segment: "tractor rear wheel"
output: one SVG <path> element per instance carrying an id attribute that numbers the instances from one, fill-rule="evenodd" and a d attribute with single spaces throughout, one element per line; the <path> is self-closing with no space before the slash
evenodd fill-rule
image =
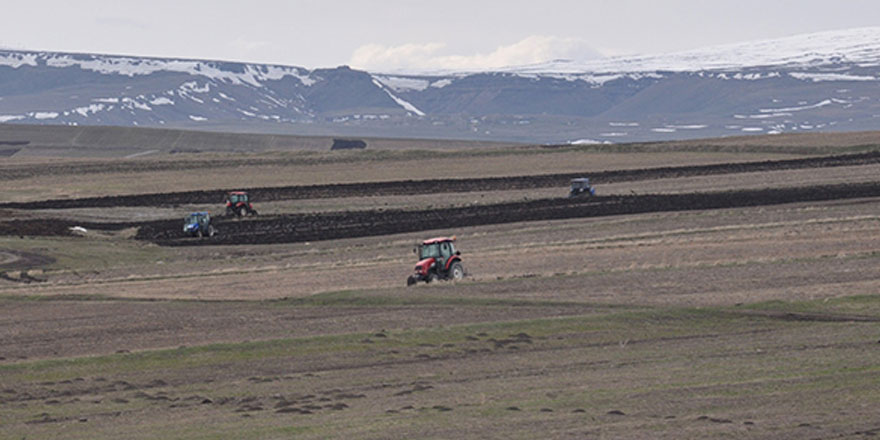
<path id="1" fill-rule="evenodd" d="M 457 262 L 452 265 L 450 269 L 450 275 L 453 281 L 461 281 L 464 276 L 464 271 L 462 265 Z"/>

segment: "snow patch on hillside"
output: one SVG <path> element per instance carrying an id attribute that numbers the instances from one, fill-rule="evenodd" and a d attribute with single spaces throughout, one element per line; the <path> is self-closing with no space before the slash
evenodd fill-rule
<path id="1" fill-rule="evenodd" d="M 151 100 L 150 103 L 151 104 L 155 106 L 166 105 L 174 105 L 174 101 L 168 98 L 164 97 L 158 97 L 156 98 Z"/>
<path id="2" fill-rule="evenodd" d="M 121 107 L 123 108 L 144 110 L 147 111 L 152 111 L 151 107 L 145 103 L 141 102 L 140 101 L 129 97 L 122 98 L 122 103 Z"/>
<path id="3" fill-rule="evenodd" d="M 581 139 L 569 141 L 568 144 L 573 145 L 594 145 L 609 144 L 613 143 L 609 141 L 602 141 L 591 139 L 584 138 L 586 139 Z"/>
<path id="4" fill-rule="evenodd" d="M 87 117 L 91 114 L 93 114 L 103 110 L 107 107 L 103 104 L 99 103 L 100 104 L 91 104 L 88 106 L 84 106 L 75 108 L 70 111 L 72 113 L 77 113 L 83 117 Z"/>
<path id="5" fill-rule="evenodd" d="M 814 104 L 808 105 L 804 105 L 795 107 L 777 108 L 759 109 L 759 112 L 764 113 L 778 113 L 795 112 L 819 108 L 832 104 L 832 100 L 827 99 Z"/>
<path id="6" fill-rule="evenodd" d="M 318 82 L 307 74 L 301 73 L 298 69 L 290 67 L 269 65 L 269 66 L 248 65 L 248 68 L 252 68 L 257 71 L 256 78 L 259 80 L 280 80 L 288 76 L 296 78 L 305 86 L 310 86 Z"/>
<path id="7" fill-rule="evenodd" d="M 437 89 L 443 88 L 449 85 L 453 82 L 452 80 L 447 78 L 448 79 L 443 79 L 435 81 L 430 84 L 430 87 L 435 88 L 439 88 Z"/>
<path id="8" fill-rule="evenodd" d="M 183 93 L 206 93 L 210 92 L 211 84 L 212 83 L 206 82 L 204 86 L 199 86 L 197 81 L 191 81 L 183 83 L 179 88 L 179 91 Z"/>
<path id="9" fill-rule="evenodd" d="M 413 113 L 419 116 L 425 116 L 426 114 L 407 101 L 394 95 L 391 91 L 384 87 L 382 83 L 377 80 L 378 79 L 373 78 L 373 83 L 382 90 L 390 97 L 399 105 L 409 112 Z"/>
<path id="10" fill-rule="evenodd" d="M 828 81 L 877 81 L 878 77 L 869 76 L 833 73 L 813 73 L 793 72 L 788 74 L 794 78 L 801 80 L 806 80 L 815 82 Z"/>
<path id="11" fill-rule="evenodd" d="M 569 81 L 573 81 L 580 80 L 588 83 L 594 85 L 599 86 L 603 85 L 608 82 L 612 81 L 617 80 L 624 77 L 624 75 L 613 74 L 611 75 L 583 75 L 567 77 L 562 77 Z"/>
<path id="12" fill-rule="evenodd" d="M 704 124 L 691 124 L 689 125 L 666 125 L 667 129 L 668 128 L 679 130 L 698 130 L 707 128 L 708 126 Z"/>
<path id="13" fill-rule="evenodd" d="M 424 79 L 394 76 L 374 75 L 373 78 L 392 90 L 396 92 L 415 91 L 422 91 L 428 88 L 430 84 L 429 80 Z"/>
<path id="14" fill-rule="evenodd" d="M 0 66 L 8 66 L 16 69 L 24 65 L 33 66 L 37 66 L 37 58 L 36 54 L 26 53 L 0 53 Z"/>
<path id="15" fill-rule="evenodd" d="M 47 66 L 60 68 L 75 67 L 104 74 L 114 74 L 132 77 L 164 72 L 186 73 L 192 75 L 205 77 L 214 80 L 239 85 L 244 84 L 260 87 L 264 81 L 280 80 L 288 76 L 296 78 L 305 86 L 310 86 L 317 81 L 309 76 L 309 72 L 295 67 L 230 63 L 240 72 L 222 68 L 225 63 L 190 60 L 141 58 L 117 56 L 77 55 L 52 53 L 46 54 L 20 53 L 0 55 L 0 65 L 5 59 L 11 65 L 10 56 L 36 64 L 38 59 L 42 59 Z"/>

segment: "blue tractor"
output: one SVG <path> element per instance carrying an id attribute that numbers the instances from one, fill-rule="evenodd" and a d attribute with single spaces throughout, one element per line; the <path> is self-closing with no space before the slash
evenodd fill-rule
<path id="1" fill-rule="evenodd" d="M 185 217 L 183 229 L 184 234 L 200 238 L 205 236 L 212 237 L 215 235 L 216 231 L 214 227 L 211 223 L 211 215 L 207 212 L 194 212 Z"/>
<path id="2" fill-rule="evenodd" d="M 569 195 L 570 198 L 582 196 L 595 196 L 595 189 L 590 185 L 589 178 L 576 178 L 571 180 Z"/>

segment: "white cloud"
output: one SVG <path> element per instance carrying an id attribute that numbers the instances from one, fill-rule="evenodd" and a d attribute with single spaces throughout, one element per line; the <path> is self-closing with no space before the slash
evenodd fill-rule
<path id="1" fill-rule="evenodd" d="M 375 67 L 390 68 L 394 69 L 403 67 L 422 66 L 430 62 L 432 58 L 436 57 L 435 53 L 446 46 L 440 43 L 428 43 L 426 44 L 407 44 L 392 47 L 375 44 L 367 44 L 356 49 L 351 58 L 349 64 L 353 67 L 362 69 Z"/>
<path id="2" fill-rule="evenodd" d="M 594 49 L 583 39 L 534 35 L 510 45 L 502 46 L 487 54 L 458 55 L 440 53 L 447 47 L 443 43 L 407 44 L 396 46 L 385 46 L 377 44 L 364 45 L 355 50 L 348 64 L 355 68 L 375 71 L 428 70 L 449 70 L 458 71 L 495 69 L 504 67 L 525 65 L 539 63 L 557 59 L 569 59 L 579 61 L 601 58 L 601 54 Z"/>

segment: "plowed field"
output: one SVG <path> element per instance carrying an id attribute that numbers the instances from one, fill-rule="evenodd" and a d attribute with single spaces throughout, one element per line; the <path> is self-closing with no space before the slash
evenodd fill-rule
<path id="1" fill-rule="evenodd" d="M 194 240 L 180 235 L 180 220 L 106 223 L 69 221 L 45 218 L 0 222 L 0 235 L 70 235 L 73 225 L 102 230 L 116 230 L 133 227 L 140 228 L 136 238 L 166 245 L 213 245 L 291 243 L 412 232 L 434 229 L 439 225 L 450 228 L 529 221 L 619 215 L 669 211 L 715 209 L 813 201 L 880 196 L 880 183 L 855 184 L 705 193 L 612 196 L 572 199 L 561 198 L 434 209 L 408 210 L 366 210 L 347 212 L 278 215 L 238 221 L 219 219 L 214 222 L 223 233 L 209 240 Z M 564 187 L 573 174 L 517 176 L 502 178 L 375 182 L 352 184 L 249 189 L 253 197 L 262 201 L 412 194 L 436 192 L 479 192 L 502 189 Z M 880 152 L 814 158 L 729 164 L 609 171 L 594 174 L 593 182 L 610 182 L 809 168 L 828 168 L 859 165 L 871 165 L 880 162 Z M 182 203 L 215 202 L 223 197 L 223 191 L 197 191 L 192 192 L 137 195 L 5 204 L 0 208 L 31 210 L 131 206 L 164 206 Z"/>
<path id="2" fill-rule="evenodd" d="M 224 192 L 199 186 L 135 195 L 110 185 L 88 198 L 22 197 L 0 209 L 0 439 L 43 438 L 91 439 L 206 438 L 267 439 L 386 438 L 755 438 L 759 439 L 866 438 L 880 434 L 876 414 L 880 357 L 880 178 L 876 178 L 878 153 L 676 167 L 651 165 L 656 158 L 646 153 L 643 166 L 594 170 L 589 175 L 601 195 L 591 198 L 565 199 L 568 178 L 581 176 L 565 164 L 526 176 L 527 164 L 502 177 L 380 181 L 306 186 L 248 186 L 262 215 L 243 219 L 215 217 L 220 234 L 210 239 L 182 238 L 178 211 L 217 205 Z M 412 246 L 424 238 L 455 234 L 468 276 L 462 281 L 404 286 L 416 259 Z M 58 162 L 55 168 L 84 181 L 102 169 Z M 39 181 L 9 175 L 4 180 L 23 189 Z M 144 186 L 165 171 L 140 168 Z M 230 169 L 198 165 L 199 173 L 222 175 Z M 492 166 L 531 158 L 519 152 Z M 246 163 L 245 158 L 220 156 L 217 163 Z M 55 194 L 55 187 L 36 186 L 37 194 Z M 315 212 L 290 208 L 308 202 Z M 41 168 L 27 165 L 20 172 L 39 173 Z"/>
<path id="3" fill-rule="evenodd" d="M 263 244 L 301 242 L 404 233 L 436 229 L 437 225 L 452 228 L 532 221 L 596 217 L 671 211 L 717 209 L 829 200 L 843 200 L 855 198 L 880 197 L 880 183 L 741 191 L 663 195 L 611 196 L 580 199 L 548 199 L 514 203 L 410 211 L 398 210 L 378 211 L 374 210 L 336 213 L 288 215 L 242 221 L 227 220 L 216 223 L 222 234 L 204 241 L 180 236 L 179 221 L 153 222 L 141 227 L 137 238 L 165 245 L 202 245 Z"/>
<path id="4" fill-rule="evenodd" d="M 301 186 L 246 188 L 255 200 L 268 201 L 353 197 L 365 197 L 443 193 L 460 193 L 560 187 L 566 187 L 571 178 L 583 177 L 586 173 L 562 173 L 554 174 L 484 178 L 416 180 Z M 798 159 L 691 166 L 601 171 L 588 173 L 594 185 L 619 182 L 754 172 L 880 164 L 880 152 L 863 153 Z M 224 198 L 225 190 L 213 190 L 101 197 L 0 204 L 0 208 L 27 209 L 59 209 L 130 206 L 171 206 L 183 204 L 216 203 Z"/>

